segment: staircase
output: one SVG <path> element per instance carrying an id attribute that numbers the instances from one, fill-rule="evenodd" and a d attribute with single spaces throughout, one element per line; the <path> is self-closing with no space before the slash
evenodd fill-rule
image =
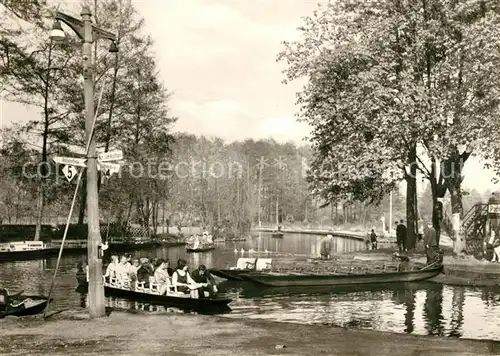
<path id="1" fill-rule="evenodd" d="M 486 231 L 488 212 L 488 204 L 481 203 L 477 203 L 465 214 L 462 220 L 462 227 L 465 238 L 465 253 L 474 256 L 479 255 L 483 253 L 483 240 L 486 235 Z M 451 219 L 447 213 L 443 213 L 442 230 L 444 231 L 453 239 L 453 233 Z"/>

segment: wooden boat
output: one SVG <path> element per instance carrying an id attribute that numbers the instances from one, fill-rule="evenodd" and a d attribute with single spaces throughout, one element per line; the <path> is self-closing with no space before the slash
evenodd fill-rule
<path id="1" fill-rule="evenodd" d="M 197 246 L 193 245 L 195 244 L 190 244 L 186 245 L 186 252 L 205 252 L 210 251 L 215 249 L 215 245 L 214 243 L 210 243 L 208 244 L 200 244 Z"/>
<path id="2" fill-rule="evenodd" d="M 0 319 L 9 316 L 15 316 L 19 317 L 22 316 L 35 315 L 43 312 L 47 305 L 48 298 L 41 296 L 24 295 L 20 292 L 13 295 L 10 295 L 7 289 L 0 289 Z"/>
<path id="3" fill-rule="evenodd" d="M 257 271 L 261 271 L 269 268 L 269 267 L 273 259 L 266 258 L 238 258 L 236 267 L 232 267 L 228 269 L 210 269 L 210 273 L 218 277 L 223 278 L 228 280 L 239 281 L 245 280 L 240 276 L 250 272 Z"/>
<path id="4" fill-rule="evenodd" d="M 14 242 L 4 243 L 0 244 L 0 262 L 40 259 L 47 258 L 51 253 L 51 249 L 46 247 L 42 241 L 22 241 L 20 242 Z"/>
<path id="5" fill-rule="evenodd" d="M 282 287 L 301 287 L 324 286 L 339 286 L 369 284 L 390 283 L 413 282 L 426 280 L 434 277 L 441 273 L 443 266 L 439 265 L 437 266 L 427 266 L 413 270 L 399 271 L 383 271 L 367 273 L 356 273 L 356 271 L 342 272 L 338 273 L 330 271 L 311 273 L 285 271 L 281 272 L 251 272 L 243 273 L 239 275 L 242 279 L 254 282 L 265 286 Z"/>
<path id="6" fill-rule="evenodd" d="M 387 283 L 342 285 L 333 287 L 331 286 L 313 286 L 306 288 L 296 287 L 279 287 L 265 286 L 255 283 L 229 282 L 225 283 L 231 288 L 238 289 L 239 296 L 243 298 L 274 298 L 277 296 L 312 295 L 316 295 L 320 296 L 324 295 L 356 293 L 363 292 L 379 292 L 383 291 L 400 292 L 407 290 L 432 290 L 436 283 L 426 280 L 424 281 Z"/>
<path id="7" fill-rule="evenodd" d="M 160 295 L 156 288 L 154 289 L 144 288 L 136 289 L 123 287 L 117 284 L 105 283 L 105 296 L 112 296 L 131 300 L 145 302 L 153 304 L 176 307 L 186 310 L 196 310 L 200 311 L 209 310 L 220 311 L 229 309 L 228 305 L 232 300 L 228 298 L 215 297 L 207 298 L 191 298 L 189 294 L 171 292 L 167 292 L 167 295 Z M 82 292 L 87 291 L 88 286 L 88 282 L 79 278 L 78 290 Z"/>
<path id="8" fill-rule="evenodd" d="M 281 232 L 273 232 L 271 235 L 272 238 L 283 238 L 284 236 L 285 235 Z"/>

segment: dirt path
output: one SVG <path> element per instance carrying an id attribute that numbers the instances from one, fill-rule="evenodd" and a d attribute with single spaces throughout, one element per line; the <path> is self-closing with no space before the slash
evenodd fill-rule
<path id="1" fill-rule="evenodd" d="M 424 337 L 367 331 L 359 331 L 336 328 L 261 321 L 244 320 L 182 314 L 140 314 L 121 312 L 113 312 L 109 317 L 89 321 L 84 311 L 59 314 L 44 322 L 41 318 L 18 319 L 9 319 L 0 321 L 0 354 L 5 355 L 132 355 L 174 355 L 178 356 L 197 355 L 232 355 L 392 355 L 420 355 L 485 355 L 500 354 L 500 343 L 491 341 L 480 341 L 449 339 L 434 337 Z M 276 345 L 286 345 L 277 349 Z"/>

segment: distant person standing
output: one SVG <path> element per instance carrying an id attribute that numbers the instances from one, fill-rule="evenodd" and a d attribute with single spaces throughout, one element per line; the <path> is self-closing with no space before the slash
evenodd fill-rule
<path id="1" fill-rule="evenodd" d="M 432 222 L 427 223 L 427 228 L 424 234 L 424 243 L 427 259 L 427 264 L 429 264 L 433 262 L 439 252 L 439 247 L 437 241 L 436 231 L 434 227 L 433 226 Z"/>
<path id="2" fill-rule="evenodd" d="M 370 238 L 371 246 L 372 250 L 376 250 L 377 248 L 377 236 L 374 230 L 375 229 L 372 229 L 370 234 Z"/>
<path id="3" fill-rule="evenodd" d="M 406 237 L 407 229 L 405 225 L 404 224 L 404 220 L 400 220 L 400 222 L 397 227 L 396 229 L 396 233 L 397 243 L 399 250 L 399 252 L 403 252 L 406 251 Z"/>
<path id="4" fill-rule="evenodd" d="M 320 247 L 320 252 L 321 258 L 322 260 L 326 260 L 331 258 L 331 253 L 333 245 L 333 235 L 329 234 L 321 240 Z"/>

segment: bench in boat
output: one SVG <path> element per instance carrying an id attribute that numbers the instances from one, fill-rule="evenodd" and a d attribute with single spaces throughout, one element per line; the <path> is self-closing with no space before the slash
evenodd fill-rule
<path id="1" fill-rule="evenodd" d="M 236 267 L 231 267 L 228 269 L 210 269 L 210 271 L 213 275 L 230 280 L 236 280 L 240 281 L 243 280 L 239 275 L 252 271 L 266 271 L 271 270 L 272 260 L 271 258 L 238 258 L 237 262 Z"/>
<path id="2" fill-rule="evenodd" d="M 178 292 L 175 286 L 168 286 L 167 291 L 165 295 L 160 294 L 161 285 L 156 283 L 150 283 L 148 288 L 144 282 L 132 282 L 126 278 L 119 280 L 116 278 L 110 278 L 109 283 L 103 275 L 103 279 L 106 295 L 120 297 L 126 299 L 148 302 L 152 304 L 164 305 L 196 310 L 215 309 L 228 309 L 228 305 L 232 300 L 228 298 L 216 297 L 192 298 L 190 294 Z M 83 287 L 88 288 L 88 282 L 79 281 L 79 288 Z"/>

